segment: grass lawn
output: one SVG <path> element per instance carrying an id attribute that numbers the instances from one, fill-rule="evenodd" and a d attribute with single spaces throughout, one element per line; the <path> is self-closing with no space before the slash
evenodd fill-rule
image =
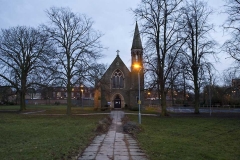
<path id="1" fill-rule="evenodd" d="M 144 149 L 151 160 L 204 160 L 208 159 L 215 160 L 225 160 L 229 159 L 234 160 L 240 160 L 240 118 L 223 118 L 191 117 L 156 117 L 142 116 L 142 125 L 143 131 L 136 136 L 142 149 Z M 127 116 L 131 119 L 137 122 L 138 121 L 137 116 L 129 115 Z"/>
<path id="2" fill-rule="evenodd" d="M 94 131 L 98 121 L 104 117 L 104 115 L 86 116 L 49 116 L 27 115 L 23 115 L 12 113 L 0 113 L 0 154 L 1 160 L 18 159 L 16 160 L 37 159 L 42 159 L 46 160 L 51 159 L 69 159 L 78 155 L 87 145 L 90 141 L 96 134 Z"/>
<path id="3" fill-rule="evenodd" d="M 144 114 L 155 114 L 160 115 L 160 111 L 159 108 L 151 107 L 145 107 L 145 109 L 141 110 L 141 113 Z M 127 110 L 129 109 L 124 110 L 126 114 L 127 113 L 133 113 L 138 114 L 139 110 L 138 112 L 138 106 L 134 107 L 135 110 Z"/>

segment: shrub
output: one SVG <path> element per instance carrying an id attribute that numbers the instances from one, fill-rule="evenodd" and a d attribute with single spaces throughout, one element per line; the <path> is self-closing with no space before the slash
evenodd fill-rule
<path id="1" fill-rule="evenodd" d="M 110 116 L 107 116 L 107 117 L 103 119 L 98 122 L 98 126 L 96 127 L 95 131 L 99 133 L 106 133 L 108 131 L 110 124 L 111 126 L 112 120 Z"/>
<path id="2" fill-rule="evenodd" d="M 139 107 L 133 106 L 135 107 L 130 107 L 129 110 L 132 111 L 139 111 Z"/>
<path id="3" fill-rule="evenodd" d="M 123 126 L 123 131 L 127 133 L 130 133 L 134 131 L 134 130 L 138 130 L 138 124 L 137 123 L 132 121 L 130 121 L 126 122 Z"/>
<path id="4" fill-rule="evenodd" d="M 60 103 L 61 102 L 57 101 L 56 100 L 55 105 L 60 105 Z"/>
<path id="5" fill-rule="evenodd" d="M 98 111 L 98 108 L 96 107 L 93 108 L 94 111 Z"/>
<path id="6" fill-rule="evenodd" d="M 14 105 L 14 102 L 7 102 L 8 105 Z"/>
<path id="7" fill-rule="evenodd" d="M 109 109 L 110 108 L 109 105 L 105 105 L 104 107 L 101 107 L 101 111 L 104 111 Z"/>

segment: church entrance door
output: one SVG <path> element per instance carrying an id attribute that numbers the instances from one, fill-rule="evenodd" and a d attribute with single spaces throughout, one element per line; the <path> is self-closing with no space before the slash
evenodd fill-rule
<path id="1" fill-rule="evenodd" d="M 121 108 L 121 99 L 118 94 L 114 100 L 114 108 Z"/>

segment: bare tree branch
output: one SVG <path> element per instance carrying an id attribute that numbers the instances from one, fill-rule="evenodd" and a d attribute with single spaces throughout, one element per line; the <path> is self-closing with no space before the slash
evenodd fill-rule
<path id="1" fill-rule="evenodd" d="M 238 0 L 225 0 L 225 13 L 228 14 L 228 18 L 227 19 L 223 25 L 223 28 L 229 32 L 230 32 L 231 36 L 231 39 L 230 39 L 225 42 L 223 46 L 223 50 L 226 52 L 234 59 L 239 63 L 240 61 L 240 22 L 240 1 Z"/>

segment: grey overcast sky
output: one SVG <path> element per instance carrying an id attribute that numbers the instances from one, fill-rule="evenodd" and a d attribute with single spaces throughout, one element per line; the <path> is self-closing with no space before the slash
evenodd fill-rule
<path id="1" fill-rule="evenodd" d="M 98 30 L 104 34 L 101 40 L 103 46 L 107 48 L 103 53 L 105 57 L 99 61 L 103 63 L 110 65 L 113 60 L 116 56 L 116 50 L 120 50 L 120 56 L 126 65 L 130 68 L 131 56 L 130 52 L 134 28 L 135 26 L 135 18 L 133 14 L 130 10 L 130 8 L 136 8 L 141 1 L 142 0 L 0 0 L 0 27 L 5 29 L 13 26 L 22 25 L 36 27 L 39 25 L 48 21 L 45 11 L 53 6 L 58 7 L 69 7 L 73 12 L 87 15 L 89 17 L 94 21 L 94 28 Z M 226 18 L 226 15 L 218 13 L 223 9 L 224 1 L 222 0 L 208 0 L 208 4 L 214 11 L 214 15 L 210 17 L 210 22 L 214 24 L 216 28 L 214 33 L 212 31 L 212 36 L 221 46 L 228 36 L 222 30 L 219 26 L 223 23 Z M 219 53 L 220 62 L 218 63 L 213 62 L 217 70 L 222 71 L 231 65 L 231 59 L 224 59 L 229 56 L 224 53 Z"/>

